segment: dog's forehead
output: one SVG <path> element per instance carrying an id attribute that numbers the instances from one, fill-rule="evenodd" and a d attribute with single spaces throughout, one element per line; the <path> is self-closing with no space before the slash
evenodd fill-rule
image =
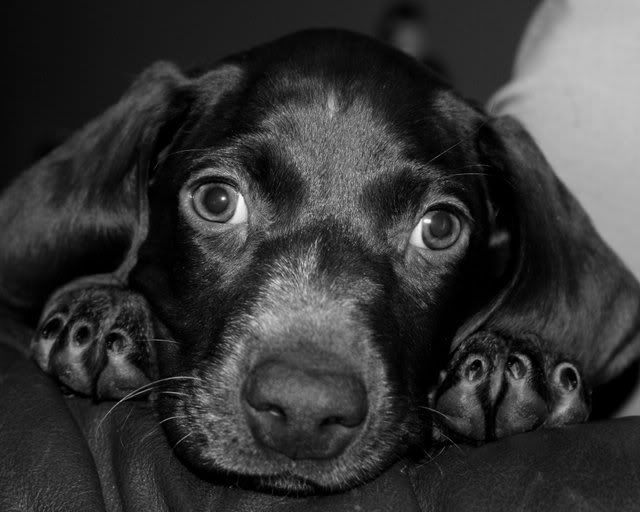
<path id="1" fill-rule="evenodd" d="M 298 79 L 297 90 L 307 93 L 295 96 L 288 94 L 289 98 L 259 121 L 258 129 L 269 142 L 290 164 L 289 168 L 298 171 L 313 186 L 324 188 L 330 186 L 346 189 L 351 188 L 371 178 L 376 174 L 396 167 L 407 149 L 407 142 L 380 116 L 376 114 L 375 107 L 364 86 L 360 94 L 349 97 L 335 83 L 324 84 L 316 78 Z M 314 82 L 304 91 L 305 81 Z"/>
<path id="2" fill-rule="evenodd" d="M 387 189 L 379 185 L 392 183 L 412 173 L 417 187 L 428 181 L 446 181 L 447 169 L 459 167 L 455 161 L 466 149 L 464 144 L 456 145 L 463 138 L 466 119 L 451 119 L 449 91 L 424 85 L 424 96 L 408 97 L 414 90 L 389 85 L 386 90 L 379 90 L 378 77 L 359 74 L 323 75 L 288 72 L 281 77 L 270 77 L 268 88 L 264 84 L 260 96 L 271 98 L 270 107 L 257 118 L 254 133 L 259 134 L 260 142 L 269 147 L 269 154 L 278 156 L 276 162 L 285 178 L 304 183 L 304 192 L 311 205 L 336 212 L 372 201 Z M 431 160 L 452 150 L 435 165 L 431 165 Z"/>

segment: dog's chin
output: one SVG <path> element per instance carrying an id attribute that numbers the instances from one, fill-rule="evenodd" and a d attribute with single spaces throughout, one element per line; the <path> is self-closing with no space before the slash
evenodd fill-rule
<path id="1" fill-rule="evenodd" d="M 293 473 L 286 472 L 270 475 L 230 475 L 230 480 L 239 487 L 257 491 L 290 496 L 302 496 L 334 494 L 347 491 L 365 483 L 382 473 L 383 469 L 379 469 L 366 476 L 361 475 L 357 476 L 345 474 L 341 482 L 325 482 L 303 477 Z"/>
<path id="2" fill-rule="evenodd" d="M 225 485 L 253 491 L 291 496 L 327 495 L 346 491 L 358 486 L 378 476 L 382 471 L 373 472 L 368 478 L 358 477 L 351 475 L 345 474 L 341 482 L 329 482 L 307 477 L 288 471 L 271 474 L 249 474 L 230 472 L 222 468 L 206 467 L 207 468 L 190 466 L 191 470 L 203 479 Z M 190 463 L 185 460 L 186 465 Z"/>
<path id="3" fill-rule="evenodd" d="M 175 454 L 190 470 L 202 478 L 216 483 L 265 492 L 292 495 L 331 494 L 348 490 L 372 480 L 393 464 L 405 452 L 399 440 L 393 444 L 387 442 L 384 450 L 378 450 L 375 456 L 366 456 L 361 453 L 346 453 L 334 459 L 328 460 L 294 460 L 266 448 L 259 447 L 255 445 L 240 447 L 237 442 L 225 443 L 224 450 L 207 450 L 206 436 L 193 435 L 186 438 L 182 428 L 166 428 L 166 433 Z M 224 456 L 215 455 L 223 452 Z"/>
<path id="4" fill-rule="evenodd" d="M 389 457 L 384 463 L 373 465 L 367 468 L 354 467 L 350 468 L 346 467 L 337 468 L 335 464 L 312 463 L 307 461 L 297 465 L 293 460 L 279 469 L 274 468 L 270 471 L 254 473 L 248 467 L 245 472 L 227 468 L 213 461 L 205 461 L 199 456 L 193 457 L 189 450 L 178 447 L 176 452 L 181 461 L 193 472 L 202 478 L 220 484 L 229 485 L 254 491 L 300 496 L 330 494 L 342 492 L 352 489 L 372 480 L 378 476 L 395 461 L 396 457 Z M 312 465 L 317 466 L 312 470 L 308 467 Z"/>

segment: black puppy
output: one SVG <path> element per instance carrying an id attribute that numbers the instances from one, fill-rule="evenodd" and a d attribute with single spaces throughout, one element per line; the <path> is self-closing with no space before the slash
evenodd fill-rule
<path id="1" fill-rule="evenodd" d="M 368 38 L 337 31 L 313 31 L 292 36 L 227 59 L 201 73 L 186 75 L 168 63 L 147 69 L 120 102 L 15 181 L 0 200 L 0 299 L 33 322 L 48 298 L 32 348 L 37 363 L 71 389 L 97 398 L 118 398 L 143 385 L 139 392 L 154 390 L 155 407 L 180 457 L 197 470 L 231 474 L 270 488 L 303 491 L 343 489 L 371 478 L 411 447 L 425 447 L 437 433 L 482 441 L 542 426 L 585 420 L 589 411 L 586 383 L 597 385 L 615 375 L 640 352 L 640 286 L 598 237 L 581 208 L 556 178 L 531 139 L 512 119 L 492 119 L 467 103 L 415 61 Z"/>

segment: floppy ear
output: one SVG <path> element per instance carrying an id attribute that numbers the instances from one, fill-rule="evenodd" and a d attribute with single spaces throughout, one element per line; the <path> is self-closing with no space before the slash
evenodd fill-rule
<path id="1" fill-rule="evenodd" d="M 186 99 L 180 92 L 187 80 L 176 67 L 167 63 L 157 63 L 142 73 L 121 100 L 73 136 L 65 143 L 19 176 L 0 196 L 0 302 L 21 313 L 35 314 L 52 290 L 78 276 L 118 271 L 122 277 L 126 274 L 140 242 L 145 237 L 147 170 L 159 146 L 166 143 L 185 109 Z"/>
<path id="2" fill-rule="evenodd" d="M 572 358 L 581 365 L 584 376 L 590 384 L 596 386 L 616 375 L 640 355 L 640 286 L 632 274 L 597 234 L 584 210 L 556 176 L 533 140 L 515 119 L 504 117 L 491 120 L 482 128 L 479 137 L 479 152 L 493 169 L 489 187 L 493 192 L 498 212 L 498 222 L 509 232 L 511 260 L 507 283 L 490 305 L 462 329 L 456 338 L 455 346 L 474 331 L 480 329 L 498 332 L 512 338 L 536 337 L 549 349 Z"/>

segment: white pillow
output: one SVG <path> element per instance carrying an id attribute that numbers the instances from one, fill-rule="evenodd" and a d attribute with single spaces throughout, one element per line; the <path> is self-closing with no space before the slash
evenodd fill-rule
<path id="1" fill-rule="evenodd" d="M 640 280 L 640 0 L 545 0 L 538 9 L 529 24 L 518 52 L 512 80 L 491 99 L 488 108 L 493 114 L 509 114 L 519 119 L 534 136 L 556 172 L 582 203 L 601 235 Z"/>

